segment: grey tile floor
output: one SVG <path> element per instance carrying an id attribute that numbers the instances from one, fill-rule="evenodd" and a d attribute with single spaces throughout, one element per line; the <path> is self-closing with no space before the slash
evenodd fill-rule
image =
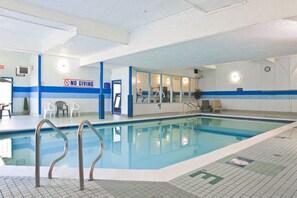
<path id="1" fill-rule="evenodd" d="M 29 177 L 0 177 L 0 197 L 9 198 L 13 197 L 16 198 L 42 197 L 48 198 L 49 197 L 57 198 L 58 197 L 70 198 L 75 197 L 73 198 L 80 197 L 91 197 L 89 198 L 96 197 L 105 198 L 114 197 L 103 188 L 94 182 L 90 182 L 86 181 L 85 184 L 85 190 L 83 191 L 79 190 L 79 184 L 77 179 L 56 179 L 50 180 L 45 178 L 41 178 L 41 187 L 35 189 L 35 178 Z"/>
<path id="2" fill-rule="evenodd" d="M 166 182 L 142 182 L 128 181 L 124 182 L 120 181 L 96 181 L 96 184 L 97 183 L 105 189 L 111 194 L 115 197 L 123 198 L 126 197 L 133 197 L 138 198 L 136 197 L 147 198 L 167 197 L 170 198 L 183 198 L 181 197 L 189 198 L 193 198 L 198 197 L 190 193 L 176 187 Z"/>
<path id="3" fill-rule="evenodd" d="M 215 178 L 204 179 L 202 174 L 195 177 L 190 177 L 189 175 L 198 171 L 198 169 L 190 173 L 177 178 L 169 182 L 171 184 L 192 194 L 202 197 L 264 197 L 297 197 L 297 129 L 292 129 L 282 134 L 281 133 L 281 138 L 277 137 L 271 138 L 263 142 L 239 152 L 213 163 L 199 169 L 209 173 L 223 178 L 224 179 L 214 185 L 209 182 Z M 244 167 L 244 168 L 226 163 L 227 161 L 238 156 L 254 160 L 251 164 Z"/>

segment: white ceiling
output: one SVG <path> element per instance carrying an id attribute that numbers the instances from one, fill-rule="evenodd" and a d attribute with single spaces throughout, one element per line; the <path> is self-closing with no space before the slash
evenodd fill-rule
<path id="1" fill-rule="evenodd" d="M 111 68 L 115 68 L 121 65 L 131 65 L 142 68 L 154 70 L 158 70 L 162 69 L 166 70 L 178 68 L 193 68 L 206 65 L 210 65 L 243 60 L 258 59 L 284 55 L 297 54 L 297 17 L 286 20 L 280 20 L 264 24 L 251 26 L 242 29 L 194 40 L 128 55 L 106 61 Z M 137 28 L 178 13 L 195 8 L 191 3 L 205 10 L 210 11 L 246 2 L 246 0 L 107 0 L 73 0 L 69 1 L 53 0 L 10 0 L 15 2 L 26 3 L 46 9 L 48 9 L 67 14 L 66 18 L 72 16 L 105 23 L 109 26 L 115 26 L 131 31 Z M 83 35 L 83 32 L 77 35 L 77 28 L 73 26 L 59 23 L 19 13 L 6 10 L 0 8 L 0 48 L 30 52 L 34 52 L 79 58 L 126 46 L 122 44 Z M 85 25 L 92 30 L 92 26 Z M 91 66 L 98 66 L 97 63 Z"/>
<path id="2" fill-rule="evenodd" d="M 155 49 L 113 59 L 106 61 L 109 63 L 115 64 L 132 65 L 141 68 L 156 70 L 164 69 L 165 70 L 179 68 L 193 68 L 206 65 L 210 65 L 245 60 L 261 59 L 263 58 L 287 55 L 297 54 L 297 22 L 293 20 L 278 20 L 265 24 L 257 25 L 238 30 L 204 38 Z"/>
<path id="3" fill-rule="evenodd" d="M 132 30 L 138 27 L 142 26 L 169 16 L 183 11 L 193 7 L 192 5 L 182 0 L 71 0 L 67 1 L 55 0 L 16 0 L 18 1 L 27 3 L 60 12 L 65 13 L 69 15 L 83 18 L 91 20 L 96 21 L 102 22 L 110 25 L 119 27 L 123 28 L 127 30 Z"/>
<path id="4" fill-rule="evenodd" d="M 57 43 L 61 43 L 69 32 L 73 32 L 76 28 L 71 26 L 57 23 L 56 22 L 48 21 L 17 13 L 2 9 L 0 9 L 0 48 L 4 49 L 8 49 L 21 51 L 32 52 L 42 52 L 47 49 L 53 45 L 52 41 L 50 44 L 45 41 L 47 40 L 51 41 L 53 38 Z"/>
<path id="5" fill-rule="evenodd" d="M 246 3 L 246 0 L 184 0 L 190 3 L 201 10 L 205 12 L 210 12 L 214 11 L 228 7 L 238 5 L 245 3 Z"/>
<path id="6" fill-rule="evenodd" d="M 107 50 L 118 47 L 123 46 L 123 44 L 121 44 L 109 41 L 94 38 L 80 35 L 78 35 L 64 43 L 45 52 L 47 54 L 63 56 L 69 57 L 80 58 L 80 57 L 89 55 L 95 53 L 101 52 L 105 50 Z"/>

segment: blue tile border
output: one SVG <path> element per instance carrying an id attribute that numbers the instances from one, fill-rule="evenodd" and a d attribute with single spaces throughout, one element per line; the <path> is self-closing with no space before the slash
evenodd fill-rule
<path id="1" fill-rule="evenodd" d="M 297 95 L 297 90 L 276 90 L 272 91 L 258 90 L 248 90 L 246 91 L 203 91 L 201 92 L 202 96 L 202 99 L 210 99 L 214 98 L 229 99 L 271 99 L 275 100 L 282 99 L 295 99 Z"/>

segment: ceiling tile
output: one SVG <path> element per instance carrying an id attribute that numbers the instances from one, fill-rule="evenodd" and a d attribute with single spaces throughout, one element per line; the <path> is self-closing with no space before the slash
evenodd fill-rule
<path id="1" fill-rule="evenodd" d="M 90 20 L 101 22 L 110 25 L 123 28 L 127 30 L 132 30 L 136 28 L 178 13 L 193 7 L 191 5 L 182 0 L 107 0 L 73 0 L 69 1 L 53 0 L 18 0 L 18 1 L 27 3 L 44 8 L 56 11 L 70 15 Z"/>
<path id="2" fill-rule="evenodd" d="M 194 5 L 205 12 L 209 12 L 224 8 L 230 6 L 236 5 L 238 4 L 242 4 L 246 2 L 246 0 L 185 0 L 188 2 Z"/>

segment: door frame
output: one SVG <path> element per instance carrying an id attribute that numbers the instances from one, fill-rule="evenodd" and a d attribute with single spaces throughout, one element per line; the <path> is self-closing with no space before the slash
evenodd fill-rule
<path id="1" fill-rule="evenodd" d="M 111 102 L 112 114 L 122 115 L 121 114 L 121 110 L 120 108 L 120 112 L 115 112 L 114 109 L 114 84 L 120 84 L 121 87 L 120 92 L 120 105 L 122 109 L 122 80 L 112 80 L 112 87 Z"/>

